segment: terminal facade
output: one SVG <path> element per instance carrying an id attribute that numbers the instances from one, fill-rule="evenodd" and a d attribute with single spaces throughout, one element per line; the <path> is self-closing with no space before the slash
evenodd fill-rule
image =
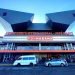
<path id="1" fill-rule="evenodd" d="M 20 56 L 23 55 L 32 55 L 32 54 L 36 55 L 41 59 L 59 58 L 74 59 L 75 55 L 75 37 L 72 32 L 66 30 L 68 30 L 68 29 L 74 21 L 75 20 L 75 16 L 74 15 L 75 11 L 74 10 L 68 11 L 59 12 L 55 13 L 46 14 L 47 18 L 47 22 L 45 23 L 32 23 L 32 22 L 34 15 L 35 14 L 29 13 L 28 13 L 16 11 L 4 9 L 0 9 L 0 23 L 2 24 L 6 31 L 6 34 L 2 37 L 0 37 L 0 60 L 1 60 L 0 62 L 12 62 Z"/>

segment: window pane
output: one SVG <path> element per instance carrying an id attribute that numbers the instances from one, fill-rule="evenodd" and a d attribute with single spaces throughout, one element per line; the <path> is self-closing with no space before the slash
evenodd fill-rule
<path id="1" fill-rule="evenodd" d="M 23 60 L 28 60 L 28 57 L 24 57 L 26 58 L 23 58 Z"/>
<path id="2" fill-rule="evenodd" d="M 36 58 L 32 57 L 29 57 L 29 60 L 34 60 Z"/>
<path id="3" fill-rule="evenodd" d="M 23 58 L 19 58 L 16 60 L 21 60 Z"/>

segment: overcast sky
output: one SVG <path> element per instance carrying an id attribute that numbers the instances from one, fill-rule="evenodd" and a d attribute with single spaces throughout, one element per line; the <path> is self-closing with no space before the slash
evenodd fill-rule
<path id="1" fill-rule="evenodd" d="M 34 13 L 34 17 L 33 22 L 38 23 L 44 23 L 47 21 L 45 20 L 46 18 L 45 14 L 47 13 L 51 13 L 56 12 L 70 10 L 75 10 L 75 0 L 0 0 L 0 8 L 2 8 L 14 10 L 21 11 L 25 12 Z M 5 32 L 2 26 L 1 25 L 0 23 L 0 35 L 3 35 Z"/>

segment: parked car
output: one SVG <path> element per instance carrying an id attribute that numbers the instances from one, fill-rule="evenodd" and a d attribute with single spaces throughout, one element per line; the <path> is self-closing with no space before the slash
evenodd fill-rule
<path id="1" fill-rule="evenodd" d="M 13 65 L 15 66 L 28 65 L 36 65 L 38 63 L 38 59 L 36 55 L 23 55 L 25 56 L 21 56 L 16 60 L 14 61 Z"/>
<path id="2" fill-rule="evenodd" d="M 53 60 L 49 60 L 45 62 L 45 66 L 68 66 L 68 64 L 66 60 L 64 59 L 51 59 Z"/>

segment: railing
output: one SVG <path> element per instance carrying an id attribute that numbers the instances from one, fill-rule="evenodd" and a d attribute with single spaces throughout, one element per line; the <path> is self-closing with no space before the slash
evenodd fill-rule
<path id="1" fill-rule="evenodd" d="M 10 47 L 12 46 L 8 47 L 6 45 L 4 46 L 0 46 L 0 50 L 39 50 L 39 46 L 20 46 Z M 75 46 L 72 47 L 74 48 L 67 48 L 66 46 L 66 48 L 63 46 L 41 46 L 41 50 L 75 50 Z"/>

